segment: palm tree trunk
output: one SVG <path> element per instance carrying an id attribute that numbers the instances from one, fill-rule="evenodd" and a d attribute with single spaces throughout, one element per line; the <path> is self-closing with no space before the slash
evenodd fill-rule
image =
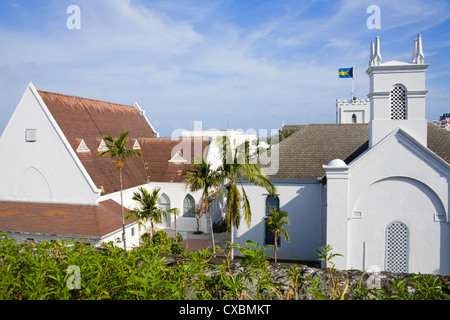
<path id="1" fill-rule="evenodd" d="M 234 224 L 232 221 L 231 226 L 231 260 L 234 260 Z"/>
<path id="2" fill-rule="evenodd" d="M 278 243 L 277 245 L 278 241 L 278 237 L 279 236 L 275 235 L 274 244 L 275 245 L 274 248 L 275 252 L 274 255 L 275 263 L 277 263 L 277 257 Z"/>
<path id="3" fill-rule="evenodd" d="M 212 241 L 213 254 L 215 257 L 215 244 L 213 228 L 212 218 L 212 214 L 213 213 L 209 212 L 210 220 L 210 225 Z"/>
<path id="4" fill-rule="evenodd" d="M 126 250 L 126 246 L 125 227 L 125 220 L 124 216 L 123 199 L 122 174 L 122 168 L 119 168 L 120 182 L 120 186 L 121 204 L 122 224 L 122 238 L 124 250 Z"/>
<path id="5" fill-rule="evenodd" d="M 212 218 L 212 214 L 209 206 L 209 202 L 207 188 L 203 194 L 204 207 L 209 214 L 210 218 L 210 226 L 212 241 L 213 254 L 215 257 L 215 244 L 213 228 Z"/>
<path id="6" fill-rule="evenodd" d="M 177 220 L 177 216 L 178 215 L 174 214 L 174 218 L 175 228 L 175 240 L 177 237 L 177 225 L 176 227 Z"/>

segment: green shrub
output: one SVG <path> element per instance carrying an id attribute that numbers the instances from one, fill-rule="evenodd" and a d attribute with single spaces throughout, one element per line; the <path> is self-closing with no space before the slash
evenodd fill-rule
<path id="1" fill-rule="evenodd" d="M 328 292 L 320 292 L 321 280 L 305 279 L 301 277 L 301 268 L 292 266 L 287 269 L 288 285 L 284 289 L 274 278 L 269 266 L 265 252 L 266 247 L 260 247 L 257 243 L 247 242 L 244 246 L 236 245 L 242 256 L 236 259 L 240 262 L 240 268 L 233 267 L 229 250 L 218 248 L 215 254 L 224 258 L 217 266 L 210 263 L 214 256 L 211 250 L 200 250 L 196 252 L 184 252 L 180 255 L 168 257 L 163 253 L 179 251 L 182 238 L 172 239 L 162 232 L 145 245 L 126 251 L 112 242 L 97 248 L 80 242 L 60 240 L 60 241 L 36 243 L 19 243 L 0 233 L 0 299 L 61 300 L 110 299 L 114 300 L 147 299 L 298 299 L 300 287 L 309 283 L 308 291 L 317 299 L 341 298 L 346 289 L 339 281 L 337 277 L 333 278 L 339 290 Z M 418 274 L 409 276 L 404 280 L 394 280 L 391 291 L 383 289 L 370 290 L 359 285 L 358 299 L 449 299 L 448 289 L 438 277 Z M 333 267 L 331 260 L 334 256 L 328 247 L 320 256 Z"/>

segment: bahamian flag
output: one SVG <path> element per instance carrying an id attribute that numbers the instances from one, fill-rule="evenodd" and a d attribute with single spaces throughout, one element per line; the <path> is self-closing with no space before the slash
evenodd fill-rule
<path id="1" fill-rule="evenodd" d="M 353 67 L 349 68 L 342 68 L 338 69 L 339 78 L 353 78 Z"/>

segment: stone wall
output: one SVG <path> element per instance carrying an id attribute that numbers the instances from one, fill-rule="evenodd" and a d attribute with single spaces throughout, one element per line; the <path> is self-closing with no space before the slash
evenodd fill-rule
<path id="1" fill-rule="evenodd" d="M 329 268 L 316 268 L 300 264 L 282 263 L 268 263 L 266 271 L 272 274 L 273 283 L 280 284 L 283 292 L 283 297 L 289 297 L 287 291 L 289 285 L 290 291 L 290 298 L 302 300 L 311 300 L 318 297 L 313 293 L 307 291 L 312 288 L 313 283 L 317 284 L 317 290 L 329 297 L 340 299 L 342 294 L 345 290 L 343 300 L 370 299 L 375 299 L 374 295 L 364 294 L 364 290 L 376 288 L 381 289 L 390 294 L 395 294 L 396 292 L 392 281 L 406 281 L 405 287 L 402 291 L 414 294 L 416 291 L 416 287 L 411 280 L 412 274 L 394 273 L 382 271 L 377 274 L 371 273 L 366 273 L 359 270 L 350 270 L 336 271 L 331 274 Z M 246 270 L 240 259 L 236 259 L 230 263 L 231 274 L 235 275 Z M 440 290 L 450 296 L 450 276 L 433 276 L 438 278 L 442 284 Z M 293 278 L 289 278 L 289 267 L 298 267 L 298 276 L 297 292 L 294 292 Z M 220 264 L 224 258 L 215 258 L 210 261 L 214 265 Z M 213 277 L 217 276 L 217 272 L 212 267 L 209 275 Z M 248 284 L 248 294 L 252 298 L 252 285 Z M 363 290 L 355 290 L 355 287 L 359 287 Z M 348 288 L 344 290 L 348 281 Z"/>

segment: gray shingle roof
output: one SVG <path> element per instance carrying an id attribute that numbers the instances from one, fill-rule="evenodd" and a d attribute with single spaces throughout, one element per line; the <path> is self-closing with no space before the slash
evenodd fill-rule
<path id="1" fill-rule="evenodd" d="M 348 164 L 361 154 L 368 149 L 369 129 L 369 124 L 311 124 L 300 126 L 298 131 L 279 143 L 278 171 L 274 174 L 270 175 L 270 179 L 274 181 L 281 180 L 316 180 L 326 174 L 322 166 L 327 164 L 334 159 L 342 159 Z M 428 148 L 434 152 L 446 161 L 450 163 L 450 132 L 429 123 L 428 126 Z M 265 170 L 269 175 L 271 170 Z M 273 168 L 274 158 L 271 164 Z"/>

